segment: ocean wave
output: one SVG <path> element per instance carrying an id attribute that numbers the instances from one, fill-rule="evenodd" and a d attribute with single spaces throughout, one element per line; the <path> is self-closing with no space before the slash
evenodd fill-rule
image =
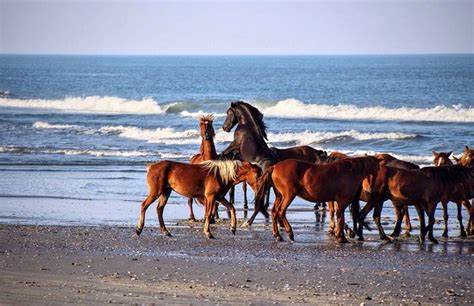
<path id="1" fill-rule="evenodd" d="M 288 99 L 279 102 L 271 106 L 267 104 L 256 104 L 262 111 L 264 115 L 268 117 L 291 118 L 310 118 L 331 119 L 354 120 L 384 120 L 407 121 L 424 121 L 447 122 L 474 122 L 474 108 L 457 105 L 449 106 L 439 105 L 432 108 L 419 108 L 403 107 L 390 109 L 381 106 L 365 107 L 360 107 L 348 104 L 331 105 L 321 104 L 307 104 L 295 99 Z"/>
<path id="2" fill-rule="evenodd" d="M 141 140 L 151 143 L 156 143 L 173 145 L 192 144 L 201 144 L 201 139 L 199 131 L 195 129 L 189 129 L 180 131 L 170 127 L 166 128 L 148 129 L 132 126 L 120 126 L 89 127 L 74 125 L 60 125 L 50 124 L 46 122 L 39 121 L 32 124 L 35 129 L 69 129 L 87 134 L 114 135 L 121 137 L 132 139 Z M 269 144 L 280 143 L 285 143 L 293 145 L 303 145 L 327 143 L 346 140 L 356 140 L 361 141 L 381 139 L 394 140 L 403 140 L 416 138 L 419 135 L 399 132 L 362 132 L 355 130 L 349 130 L 338 132 L 321 132 L 311 131 L 280 133 L 268 133 Z M 215 141 L 217 143 L 229 142 L 233 140 L 233 133 L 227 133 L 220 130 L 216 132 Z"/>
<path id="3" fill-rule="evenodd" d="M 64 99 L 56 100 L 32 99 L 25 100 L 23 99 L 0 99 L 0 106 L 7 107 L 37 109 L 45 109 L 62 111 L 67 112 L 91 113 L 112 114 L 165 114 L 168 108 L 173 106 L 174 102 L 168 105 L 159 105 L 157 102 L 150 98 L 146 98 L 141 100 L 129 100 L 116 97 L 105 96 L 105 97 L 93 96 L 87 97 L 68 97 Z"/>

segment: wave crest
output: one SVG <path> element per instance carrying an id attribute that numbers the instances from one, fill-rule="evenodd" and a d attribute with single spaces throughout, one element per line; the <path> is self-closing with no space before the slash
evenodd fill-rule
<path id="1" fill-rule="evenodd" d="M 411 121 L 459 122 L 474 122 L 474 108 L 459 105 L 447 106 L 439 105 L 432 108 L 418 108 L 402 107 L 393 109 L 380 106 L 366 107 L 359 107 L 354 105 L 344 104 L 335 105 L 317 104 L 307 104 L 295 99 L 288 99 L 279 102 L 272 106 L 264 105 L 260 106 L 265 116 L 269 117 L 292 118 L 310 118 L 331 119 L 354 120 L 388 120 Z"/>

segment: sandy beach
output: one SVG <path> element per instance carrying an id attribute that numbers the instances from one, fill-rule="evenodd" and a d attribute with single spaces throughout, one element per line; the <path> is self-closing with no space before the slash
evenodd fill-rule
<path id="1" fill-rule="evenodd" d="M 452 238 L 440 241 L 438 245 L 431 244 L 419 245 L 415 237 L 389 243 L 380 242 L 375 236 L 369 235 L 367 241 L 338 245 L 321 230 L 312 226 L 297 227 L 295 232 L 297 243 L 275 242 L 267 225 L 261 224 L 249 229 L 238 228 L 236 236 L 232 236 L 226 224 L 213 226 L 217 239 L 208 240 L 203 237 L 201 223 L 187 225 L 183 222 L 170 227 L 173 237 L 163 237 L 155 226 L 147 226 L 140 237 L 134 236 L 132 227 L 72 227 L 13 225 L 0 225 L 0 303 L 32 304 L 98 303 L 251 304 L 271 304 L 358 303 L 473 303 L 472 282 L 474 255 L 474 240 Z"/>

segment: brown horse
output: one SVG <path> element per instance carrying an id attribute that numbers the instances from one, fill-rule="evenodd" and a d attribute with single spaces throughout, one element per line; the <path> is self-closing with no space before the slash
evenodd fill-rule
<path id="1" fill-rule="evenodd" d="M 465 146 L 462 156 L 459 159 L 455 158 L 455 159 L 457 162 L 457 164 L 462 165 L 468 167 L 474 167 L 474 149 L 471 149 L 467 146 Z"/>
<path id="2" fill-rule="evenodd" d="M 313 148 L 309 146 L 303 145 L 305 146 L 300 146 L 285 148 L 280 149 L 275 147 L 271 147 L 270 149 L 275 155 L 279 161 L 290 159 L 294 159 L 308 162 L 313 163 L 320 163 L 327 159 L 327 152 L 322 150 L 318 150 Z M 258 212 L 262 212 L 266 218 L 269 216 L 267 212 L 268 206 L 269 193 L 267 193 L 266 202 L 262 209 L 256 209 L 252 215 L 242 226 L 251 226 L 257 216 Z"/>
<path id="3" fill-rule="evenodd" d="M 432 151 L 433 157 L 433 162 L 437 167 L 444 166 L 452 166 L 453 164 L 449 157 L 450 157 L 453 151 L 447 152 L 440 152 Z M 444 228 L 442 237 L 448 238 L 448 209 L 447 204 L 448 206 L 448 201 L 441 201 L 443 208 L 443 214 Z M 457 218 L 459 222 L 460 226 L 460 237 L 466 237 L 466 232 L 463 225 L 462 218 L 462 203 L 457 203 Z"/>
<path id="4" fill-rule="evenodd" d="M 197 154 L 191 157 L 190 162 L 192 164 L 196 164 L 200 163 L 204 161 L 212 160 L 216 160 L 218 156 L 216 151 L 214 142 L 215 132 L 213 126 L 213 122 L 214 118 L 212 114 L 205 116 L 201 116 L 199 120 L 199 125 L 201 137 L 202 139 L 200 147 L 200 153 Z M 193 207 L 192 206 L 193 202 L 193 198 L 188 198 L 189 216 L 189 221 L 196 221 L 193 211 Z"/>
<path id="5" fill-rule="evenodd" d="M 277 227 L 280 220 L 283 224 L 290 240 L 294 239 L 292 228 L 286 217 L 286 210 L 297 195 L 308 201 L 315 202 L 336 201 L 335 208 L 337 219 L 335 234 L 338 242 L 348 242 L 343 232 L 344 220 L 344 210 L 354 199 L 359 197 L 362 180 L 369 175 L 376 175 L 379 167 L 378 160 L 373 157 L 359 157 L 339 161 L 331 164 L 322 165 L 291 159 L 280 162 L 270 167 L 259 179 L 255 202 L 256 207 L 262 207 L 265 190 L 273 186 L 275 190 L 276 196 L 272 211 L 273 236 L 279 241 L 283 240 Z"/>
<path id="6" fill-rule="evenodd" d="M 155 200 L 159 198 L 159 202 L 157 208 L 157 212 L 161 230 L 164 235 L 170 236 L 170 233 L 165 226 L 163 218 L 163 210 L 172 191 L 189 198 L 195 198 L 199 199 L 205 203 L 205 211 L 204 234 L 209 238 L 214 238 L 209 228 L 210 220 L 216 208 L 215 202 L 218 201 L 224 205 L 231 213 L 231 220 L 230 224 L 232 233 L 235 234 L 237 220 L 236 219 L 235 208 L 224 197 L 229 190 L 231 186 L 246 180 L 251 186 L 256 187 L 256 182 L 261 173 L 261 169 L 259 167 L 247 162 L 231 161 L 206 161 L 200 164 L 189 164 L 172 161 L 162 161 L 147 166 L 147 180 L 149 191 L 147 198 L 141 203 L 141 211 L 136 231 L 137 235 L 140 235 L 144 227 L 145 215 L 146 210 Z"/>
<path id="7" fill-rule="evenodd" d="M 382 166 L 371 184 L 370 197 L 367 207 L 376 207 L 377 216 L 379 216 L 385 200 L 391 199 L 394 205 L 398 205 L 401 209 L 397 211 L 397 222 L 392 236 L 398 236 L 402 219 L 402 213 L 406 205 L 414 205 L 417 211 L 420 221 L 420 234 L 419 239 L 420 243 L 424 242 L 426 234 L 428 233 L 428 237 L 432 242 L 437 243 L 433 235 L 433 227 L 435 220 L 434 215 L 437 203 L 441 201 L 462 201 L 471 196 L 473 191 L 474 173 L 467 168 L 462 166 L 442 167 L 426 167 L 419 170 L 409 170 Z M 382 240 L 387 238 L 380 223 L 376 223 Z M 427 228 L 425 224 L 424 212 L 426 212 L 429 218 L 429 223 Z M 361 212 L 360 220 L 365 219 L 365 214 Z M 359 226 L 359 237 L 362 237 L 362 231 Z M 469 214 L 473 215 L 471 209 Z"/>

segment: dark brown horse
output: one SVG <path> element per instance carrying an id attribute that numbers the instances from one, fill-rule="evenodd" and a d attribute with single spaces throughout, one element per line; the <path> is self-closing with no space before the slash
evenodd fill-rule
<path id="1" fill-rule="evenodd" d="M 197 154 L 191 157 L 190 162 L 192 164 L 196 164 L 200 163 L 204 161 L 212 160 L 216 160 L 218 156 L 216 151 L 214 142 L 215 132 L 213 126 L 213 122 L 214 118 L 213 115 L 208 115 L 206 116 L 201 116 L 199 120 L 199 125 L 201 137 L 202 139 L 200 147 L 200 153 Z M 196 221 L 193 211 L 192 202 L 193 204 L 193 198 L 188 198 L 189 216 L 189 221 Z"/>
<path id="2" fill-rule="evenodd" d="M 280 162 L 268 168 L 259 180 L 255 203 L 258 208 L 262 206 L 265 192 L 271 185 L 275 188 L 276 197 L 272 211 L 273 236 L 278 240 L 282 240 L 277 223 L 282 222 L 290 240 L 294 239 L 292 228 L 286 217 L 286 210 L 297 195 L 308 201 L 315 202 L 336 201 L 335 208 L 337 219 L 335 234 L 338 242 L 348 242 L 343 232 L 344 220 L 344 210 L 354 199 L 360 197 L 360 187 L 363 179 L 370 175 L 376 175 L 379 167 L 378 159 L 372 157 L 360 157 L 338 161 L 332 164 L 322 165 L 291 159 Z"/>
<path id="3" fill-rule="evenodd" d="M 452 152 L 440 152 L 432 151 L 433 157 L 433 162 L 437 167 L 444 166 L 452 166 L 453 164 L 449 157 L 451 156 Z M 443 208 L 443 214 L 444 228 L 442 237 L 448 238 L 448 217 L 449 219 L 448 212 L 448 201 L 441 201 Z M 466 237 L 466 232 L 463 225 L 462 218 L 462 203 L 456 203 L 457 207 L 457 218 L 459 222 L 460 226 L 460 237 Z"/>
<path id="4" fill-rule="evenodd" d="M 232 233 L 235 234 L 237 220 L 236 219 L 235 208 L 224 197 L 229 190 L 231 186 L 246 180 L 251 186 L 256 187 L 256 181 L 261 173 L 261 169 L 259 167 L 246 162 L 232 161 L 206 161 L 200 164 L 188 164 L 172 161 L 162 161 L 157 163 L 148 165 L 147 170 L 147 180 L 149 191 L 147 198 L 141 203 L 141 211 L 136 231 L 137 235 L 140 235 L 143 229 L 145 220 L 145 213 L 147 209 L 155 200 L 159 198 L 157 210 L 161 231 L 166 237 L 171 235 L 165 226 L 163 218 L 163 211 L 172 190 L 186 197 L 200 199 L 205 205 L 205 211 L 204 234 L 209 238 L 214 238 L 209 228 L 210 220 L 216 208 L 215 202 L 218 201 L 224 205 L 231 212 L 231 220 L 230 224 Z"/>
<path id="5" fill-rule="evenodd" d="M 433 235 L 433 226 L 435 221 L 434 214 L 438 202 L 443 201 L 462 201 L 471 196 L 473 191 L 474 173 L 468 168 L 460 166 L 444 167 L 426 167 L 419 170 L 408 170 L 391 167 L 386 167 L 382 166 L 371 184 L 370 197 L 367 207 L 378 207 L 377 212 L 377 216 L 381 211 L 385 200 L 390 199 L 394 204 L 399 206 L 401 209 L 397 211 L 397 222 L 395 227 L 393 236 L 398 236 L 402 219 L 402 213 L 406 205 L 414 205 L 417 211 L 420 221 L 420 243 L 424 242 L 426 234 L 428 233 L 428 238 L 433 242 L 437 242 Z M 382 239 L 387 239 L 380 222 L 377 225 Z M 429 218 L 428 226 L 426 228 L 424 214 L 426 212 Z M 359 236 L 362 237 L 362 231 L 359 226 Z M 362 221 L 365 216 L 362 212 L 360 217 Z M 470 213 L 472 216 L 472 209 Z"/>

